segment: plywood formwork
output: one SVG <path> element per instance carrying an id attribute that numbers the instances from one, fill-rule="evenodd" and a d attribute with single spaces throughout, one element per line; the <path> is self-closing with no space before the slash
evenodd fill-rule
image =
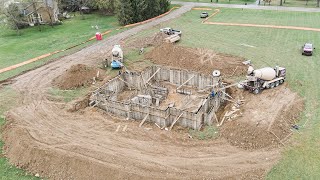
<path id="1" fill-rule="evenodd" d="M 205 75 L 195 72 L 163 66 L 152 66 L 147 68 L 142 72 L 125 72 L 112 79 L 101 87 L 92 93 L 90 100 L 90 105 L 98 107 L 108 112 L 127 119 L 142 120 L 155 123 L 161 127 L 170 127 L 175 120 L 178 125 L 189 128 L 197 129 L 204 124 L 211 125 L 216 121 L 215 113 L 218 109 L 220 105 L 224 100 L 224 93 L 220 92 L 215 92 L 213 96 L 211 92 L 201 91 L 209 87 L 222 87 L 219 78 Z M 187 98 L 179 98 L 173 104 L 178 102 L 183 106 L 172 106 L 164 103 L 164 101 L 170 93 L 178 93 L 178 87 L 180 93 L 185 92 L 190 92 L 183 95 Z M 129 89 L 135 94 L 127 99 L 117 100 L 120 94 Z M 191 103 L 198 98 L 198 103 Z M 175 87 L 174 89 L 169 87 L 168 84 Z M 143 101 L 136 99 L 143 98 Z"/>

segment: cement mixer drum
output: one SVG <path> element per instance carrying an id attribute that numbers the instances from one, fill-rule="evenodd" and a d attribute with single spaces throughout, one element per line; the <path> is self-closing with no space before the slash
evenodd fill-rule
<path id="1" fill-rule="evenodd" d="M 120 46 L 121 45 L 114 45 L 113 49 L 112 50 L 112 60 L 116 60 L 122 62 L 123 62 L 123 52 Z"/>
<path id="2" fill-rule="evenodd" d="M 276 76 L 276 72 L 273 68 L 269 67 L 265 67 L 265 68 L 258 69 L 253 71 L 255 77 L 256 77 L 263 80 L 269 81 L 275 78 Z"/>

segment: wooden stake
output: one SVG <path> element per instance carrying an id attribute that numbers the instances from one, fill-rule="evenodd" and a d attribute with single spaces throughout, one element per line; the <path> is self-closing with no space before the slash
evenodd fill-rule
<path id="1" fill-rule="evenodd" d="M 127 127 L 127 125 L 125 125 L 122 130 L 124 133 L 126 131 Z"/>
<path id="2" fill-rule="evenodd" d="M 159 68 L 149 79 L 145 82 L 146 84 L 159 72 L 161 68 Z"/>
<path id="3" fill-rule="evenodd" d="M 219 125 L 217 126 L 222 126 L 222 123 L 223 125 L 225 118 L 226 120 L 226 116 L 224 116 L 221 121 Z"/>
<path id="4" fill-rule="evenodd" d="M 188 82 L 196 76 L 194 74 L 193 76 L 183 83 L 178 87 L 176 88 L 177 90 L 187 83 Z"/>
<path id="5" fill-rule="evenodd" d="M 223 98 L 222 99 L 235 103 L 237 102 L 234 101 L 229 99 Z"/>
<path id="6" fill-rule="evenodd" d="M 119 131 L 120 127 L 120 125 L 118 125 L 116 131 L 117 133 Z"/>
<path id="7" fill-rule="evenodd" d="M 155 124 L 160 130 L 161 128 L 156 122 Z"/>
<path id="8" fill-rule="evenodd" d="M 217 123 L 218 126 L 219 124 L 219 122 L 215 112 L 213 108 L 212 110 Z"/>
<path id="9" fill-rule="evenodd" d="M 233 99 L 233 97 L 226 93 L 222 91 L 220 91 L 230 98 Z"/>
<path id="10" fill-rule="evenodd" d="M 147 86 L 141 73 L 141 78 L 144 84 L 143 84 L 147 90 Z"/>
<path id="11" fill-rule="evenodd" d="M 143 127 L 142 126 L 146 120 L 149 115 L 149 112 L 144 118 L 140 124 L 139 123 L 139 127 Z"/>
<path id="12" fill-rule="evenodd" d="M 174 121 L 171 125 L 169 129 L 171 131 L 173 127 L 175 124 L 183 114 L 185 112 L 182 112 Z"/>
<path id="13" fill-rule="evenodd" d="M 221 90 L 229 88 L 233 86 L 239 85 L 237 84 L 239 83 L 235 83 L 230 85 L 217 89 L 220 90 Z"/>

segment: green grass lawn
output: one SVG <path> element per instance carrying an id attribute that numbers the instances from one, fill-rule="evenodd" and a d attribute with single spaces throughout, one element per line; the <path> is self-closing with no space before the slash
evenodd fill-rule
<path id="1" fill-rule="evenodd" d="M 286 7 L 308 7 L 315 8 L 317 3 L 317 1 L 315 0 L 309 0 L 307 4 L 307 1 L 305 0 L 285 0 L 285 1 L 283 0 L 283 6 Z M 270 4 L 271 6 L 279 6 L 280 2 L 280 0 L 272 0 Z M 261 4 L 260 5 L 270 6 L 269 5 L 269 4 L 263 4 L 265 3 L 261 0 Z"/>
<path id="2" fill-rule="evenodd" d="M 21 30 L 22 36 L 17 36 L 16 32 L 3 27 L 0 30 L 0 42 L 4 42 L 0 44 L 0 69 L 16 64 L 41 55 L 59 50 L 61 50 L 80 43 L 94 36 L 97 31 L 104 32 L 110 29 L 115 29 L 112 33 L 105 36 L 104 38 L 118 32 L 115 28 L 119 28 L 118 22 L 115 16 L 104 16 L 97 14 L 84 15 L 84 19 L 79 15 L 67 20 L 63 21 L 63 25 L 54 26 L 53 28 L 49 26 L 41 26 L 42 31 L 40 32 L 37 27 L 32 27 Z M 40 62 L 34 63 L 26 68 L 26 67 L 21 68 L 16 72 L 20 72 L 23 70 L 29 69 L 44 62 L 41 59 Z M 0 80 L 2 80 L 16 74 L 13 72 L 6 74 L 1 74 Z M 90 27 L 98 24 L 99 30 Z M 54 57 L 60 56 L 60 52 L 59 54 Z M 88 44 L 96 42 L 92 41 Z M 46 58 L 47 60 L 52 58 Z"/>
<path id="3" fill-rule="evenodd" d="M 268 10 L 260 11 L 262 10 L 240 9 L 231 9 L 221 8 L 219 13 L 208 20 L 211 22 L 224 22 L 241 23 L 262 24 L 275 25 L 296 26 L 305 27 L 320 28 L 320 23 L 316 23 L 320 18 L 320 13 L 300 12 L 275 11 Z"/>
<path id="4" fill-rule="evenodd" d="M 294 144 L 285 148 L 282 159 L 268 174 L 267 179 L 319 179 L 320 175 L 320 155 L 319 151 L 320 141 L 320 110 L 319 106 L 320 94 L 320 84 L 318 83 L 320 75 L 320 51 L 317 49 L 320 44 L 320 33 L 316 32 L 292 30 L 248 27 L 236 27 L 212 25 L 201 24 L 201 20 L 199 17 L 199 11 L 193 11 L 183 14 L 181 18 L 162 24 L 161 27 L 172 27 L 183 31 L 183 35 L 179 45 L 197 48 L 207 48 L 215 51 L 243 57 L 252 61 L 256 67 L 274 66 L 279 65 L 287 68 L 287 81 L 291 90 L 295 91 L 305 99 L 306 105 L 305 110 L 298 125 L 302 126 L 307 122 L 305 126 L 300 129 L 300 134 L 295 134 L 291 138 Z M 267 15 L 268 21 L 280 25 L 298 25 L 303 22 L 302 26 L 313 27 L 318 27 L 315 22 L 318 22 L 319 13 L 297 13 L 272 11 L 270 12 L 250 10 L 243 11 L 242 16 L 238 14 L 243 10 L 223 9 L 219 19 L 227 20 L 227 17 L 235 19 L 239 17 L 244 20 L 245 15 L 252 23 L 257 22 L 263 22 L 265 18 L 259 14 L 274 13 L 274 16 Z M 301 46 L 308 41 L 312 41 L 316 47 L 315 54 L 310 57 L 302 56 L 300 50 Z M 150 30 L 137 35 L 138 36 L 145 36 L 148 34 L 152 34 L 152 30 Z M 288 19 L 300 19 L 296 22 L 277 17 L 279 15 Z M 158 32 L 158 27 L 154 27 L 153 32 Z M 260 20 L 251 16 L 257 16 L 261 18 Z M 244 44 L 252 46 L 253 47 L 244 46 Z M 234 20 L 228 20 L 230 23 Z"/>
<path id="5" fill-rule="evenodd" d="M 218 0 L 218 2 L 215 1 L 217 0 L 212 0 L 212 3 L 227 4 L 242 4 L 242 5 L 246 3 L 249 4 L 251 4 L 255 2 L 255 0 Z M 189 2 L 196 2 L 207 3 L 211 3 L 211 0 L 180 0 L 178 1 Z"/>

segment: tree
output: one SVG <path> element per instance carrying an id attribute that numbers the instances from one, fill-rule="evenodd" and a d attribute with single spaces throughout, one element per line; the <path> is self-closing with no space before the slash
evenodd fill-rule
<path id="1" fill-rule="evenodd" d="M 120 25 L 124 25 L 129 24 L 134 22 L 133 19 L 134 14 L 131 2 L 131 0 L 120 0 L 118 1 L 117 10 L 117 14 L 118 20 L 120 24 Z"/>
<path id="2" fill-rule="evenodd" d="M 12 3 L 7 6 L 6 6 L 3 4 L 1 4 L 0 13 L 0 15 L 3 15 L 6 23 L 10 28 L 16 30 L 17 34 L 20 35 L 20 29 L 24 28 L 24 27 L 28 26 L 28 24 L 23 15 L 19 9 L 18 5 L 16 3 Z"/>
<path id="3" fill-rule="evenodd" d="M 170 0 L 118 0 L 118 3 L 116 7 L 118 18 L 120 24 L 123 25 L 139 22 L 148 19 L 152 18 L 161 14 L 169 10 L 170 4 Z"/>
<path id="4" fill-rule="evenodd" d="M 143 11 L 143 15 L 146 17 L 143 19 L 148 19 L 156 16 L 160 14 L 160 7 L 159 0 L 148 0 L 144 1 L 146 5 L 146 8 L 144 12 Z"/>
<path id="5" fill-rule="evenodd" d="M 317 6 L 318 8 L 320 4 L 320 0 L 317 0 Z"/>
<path id="6" fill-rule="evenodd" d="M 104 13 L 104 14 L 109 15 L 113 15 L 115 12 L 116 0 L 93 0 L 93 1 L 92 5 L 96 7 Z"/>
<path id="7" fill-rule="evenodd" d="M 46 12 L 48 15 L 50 21 L 49 24 L 52 28 L 54 24 L 53 25 L 54 21 L 54 16 L 53 18 L 54 12 L 52 6 L 54 5 L 50 4 L 48 0 L 45 0 L 44 4 L 44 8 Z M 51 2 L 52 4 L 52 1 Z"/>
<path id="8" fill-rule="evenodd" d="M 147 6 L 145 2 L 145 0 L 133 0 L 132 2 L 132 6 L 134 15 L 133 18 L 133 22 L 139 22 L 144 20 L 144 14 L 141 12 L 145 12 L 147 8 Z"/>
<path id="9" fill-rule="evenodd" d="M 160 0 L 159 4 L 160 2 L 160 8 L 161 14 L 166 12 L 169 11 L 170 5 L 170 0 Z"/>

